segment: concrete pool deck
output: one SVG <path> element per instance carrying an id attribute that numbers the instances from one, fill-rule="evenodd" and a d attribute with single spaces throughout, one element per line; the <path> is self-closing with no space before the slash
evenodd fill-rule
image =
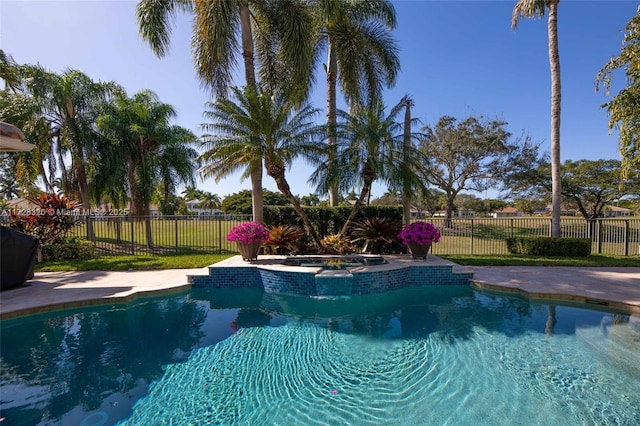
<path id="1" fill-rule="evenodd" d="M 0 292 L 0 320 L 30 314 L 82 306 L 110 304 L 131 301 L 137 297 L 157 295 L 188 290 L 190 286 L 187 280 L 188 275 L 208 275 L 208 267 L 203 268 L 144 271 L 93 271 L 71 272 L 39 272 L 22 286 Z M 611 267 L 517 267 L 511 266 L 473 267 L 456 265 L 454 270 L 473 273 L 472 286 L 485 290 L 515 293 L 534 299 L 538 299 L 582 303 L 634 313 L 640 313 L 640 267 L 615 268 Z M 261 256 L 257 262 L 274 267 L 280 257 Z M 391 258 L 395 263 L 426 262 L 421 260 L 413 260 L 407 256 L 384 256 Z M 430 255 L 427 264 L 444 262 L 448 261 Z M 237 256 L 227 262 L 245 263 Z M 389 267 L 382 265 L 361 268 Z"/>

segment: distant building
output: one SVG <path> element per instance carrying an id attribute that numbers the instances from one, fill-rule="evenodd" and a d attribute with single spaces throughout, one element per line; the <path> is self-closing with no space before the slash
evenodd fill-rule
<path id="1" fill-rule="evenodd" d="M 468 218 L 475 217 L 477 213 L 473 210 L 469 209 L 457 209 L 459 210 L 454 210 L 452 213 L 452 217 L 455 218 Z M 446 211 L 444 210 L 439 210 L 434 213 L 432 217 L 446 217 Z"/>
<path id="2" fill-rule="evenodd" d="M 522 216 L 522 212 L 521 212 L 517 209 L 513 207 L 505 207 L 505 208 L 491 212 L 489 215 L 494 218 L 515 217 L 517 217 Z"/>
<path id="3" fill-rule="evenodd" d="M 579 211 L 576 209 L 570 208 L 566 206 L 561 206 L 561 210 L 560 215 L 563 216 L 573 216 L 571 217 L 579 216 Z M 539 215 L 551 215 L 553 210 L 551 204 L 548 204 L 544 210 L 542 210 L 543 214 L 539 214 L 537 213 L 541 210 L 534 211 L 534 214 Z"/>
<path id="4" fill-rule="evenodd" d="M 608 205 L 603 210 L 603 216 L 606 217 L 628 217 L 632 215 L 632 213 L 630 209 L 625 208 L 616 206 L 612 206 Z"/>
<path id="5" fill-rule="evenodd" d="M 207 216 L 223 214 L 224 213 L 222 210 L 215 208 L 212 209 L 208 208 L 201 208 L 202 200 L 197 199 L 193 199 L 185 202 L 188 211 L 192 212 L 200 216 Z"/>

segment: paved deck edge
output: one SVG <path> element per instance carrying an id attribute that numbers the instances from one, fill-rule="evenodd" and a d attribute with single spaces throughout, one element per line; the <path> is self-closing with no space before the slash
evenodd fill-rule
<path id="1" fill-rule="evenodd" d="M 478 280 L 472 278 L 470 282 L 473 287 L 479 290 L 484 290 L 499 293 L 504 293 L 515 294 L 531 300 L 551 302 L 555 301 L 560 302 L 570 302 L 588 307 L 590 309 L 604 309 L 621 311 L 630 314 L 640 314 L 640 307 L 622 302 L 601 298 L 592 298 L 584 296 L 573 295 L 565 293 L 537 292 L 531 292 L 521 288 L 510 287 Z"/>
<path id="2" fill-rule="evenodd" d="M 168 287 L 160 289 L 135 291 L 129 294 L 120 296 L 110 296 L 72 301 L 55 303 L 20 309 L 8 312 L 0 312 L 0 321 L 17 318 L 24 316 L 60 311 L 69 309 L 93 306 L 101 306 L 113 304 L 125 304 L 140 299 L 184 292 L 191 290 L 191 284 L 178 284 L 173 287 Z"/>

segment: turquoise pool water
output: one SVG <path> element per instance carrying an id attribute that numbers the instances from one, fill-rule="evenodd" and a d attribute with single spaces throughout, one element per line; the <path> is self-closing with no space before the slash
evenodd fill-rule
<path id="1" fill-rule="evenodd" d="M 170 425 L 238 424 L 243 425 L 518 425 L 553 424 L 640 425 L 640 321 L 638 317 L 572 307 L 537 304 L 521 299 L 477 292 L 465 285 L 406 289 L 382 295 L 326 300 L 271 295 L 251 290 L 200 290 L 137 303 L 35 316 L 1 322 L 0 395 L 1 425 Z"/>

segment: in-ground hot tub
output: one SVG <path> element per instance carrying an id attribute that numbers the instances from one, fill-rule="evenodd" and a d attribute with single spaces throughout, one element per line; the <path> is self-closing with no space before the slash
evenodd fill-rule
<path id="1" fill-rule="evenodd" d="M 453 271 L 454 263 L 432 256 L 427 260 L 416 260 L 404 255 L 356 255 L 334 256 L 307 255 L 286 257 L 263 255 L 257 261 L 249 262 L 243 261 L 238 255 L 209 266 L 209 275 L 194 275 L 187 277 L 193 288 L 257 288 L 269 293 L 285 295 L 319 297 L 350 296 L 381 293 L 416 286 L 443 285 L 468 285 L 473 273 Z M 332 261 L 341 266 L 332 265 Z"/>
<path id="2" fill-rule="evenodd" d="M 326 269 L 343 269 L 349 267 L 381 265 L 387 263 L 383 257 L 378 255 L 341 255 L 319 256 L 288 256 L 281 264 L 288 266 L 315 267 L 320 267 Z"/>

